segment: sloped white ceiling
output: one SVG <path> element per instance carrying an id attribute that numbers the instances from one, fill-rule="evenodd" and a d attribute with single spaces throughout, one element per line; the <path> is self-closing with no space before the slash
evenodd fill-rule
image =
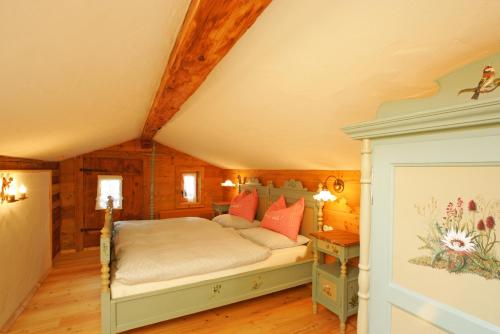
<path id="1" fill-rule="evenodd" d="M 168 59 L 169 54 L 187 9 L 190 0 L 45 0 L 0 0 L 0 155 L 58 160 L 123 142 L 139 136 Z"/>
<path id="2" fill-rule="evenodd" d="M 173 120 L 160 131 L 156 138 L 160 142 L 221 166 L 235 168 L 292 169 L 359 169 L 359 146 L 342 133 L 340 128 L 349 124 L 374 118 L 379 105 L 386 100 L 431 94 L 438 89 L 434 81 L 442 75 L 467 63 L 500 50 L 500 1 L 441 0 L 406 1 L 274 0 L 253 26 L 219 64 L 200 88 L 187 102 Z"/>
<path id="3" fill-rule="evenodd" d="M 229 168 L 312 169 L 358 168 L 359 145 L 342 134 L 340 128 L 345 125 L 373 118 L 379 105 L 386 100 L 433 94 L 437 88 L 434 80 L 454 69 L 500 50 L 500 1 L 471 0 L 409 1 L 275 0 L 221 62 L 171 122 L 162 129 L 155 139 L 162 143 L 220 166 Z M 58 160 L 137 138 L 140 134 L 179 28 L 190 0 L 46 0 L 0 0 L 0 155 Z"/>

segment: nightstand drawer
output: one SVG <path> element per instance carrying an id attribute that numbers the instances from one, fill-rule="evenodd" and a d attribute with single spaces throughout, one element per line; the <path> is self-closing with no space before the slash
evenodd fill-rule
<path id="1" fill-rule="evenodd" d="M 326 253 L 332 255 L 336 257 L 340 256 L 343 252 L 343 248 L 331 243 L 321 240 L 317 240 L 317 247 L 320 251 L 324 251 Z"/>
<path id="2" fill-rule="evenodd" d="M 343 286 L 338 284 L 342 283 L 332 278 L 325 274 L 320 271 L 316 273 L 315 280 L 316 284 L 314 284 L 316 300 L 328 309 L 334 313 L 339 314 L 341 308 L 343 296 Z"/>
<path id="3" fill-rule="evenodd" d="M 318 274 L 318 294 L 322 297 L 330 301 L 335 304 L 337 303 L 337 284 L 334 282 L 328 279 L 324 276 L 320 274 Z"/>

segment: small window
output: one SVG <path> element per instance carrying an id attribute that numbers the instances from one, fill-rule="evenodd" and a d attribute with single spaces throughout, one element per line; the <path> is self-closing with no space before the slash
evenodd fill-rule
<path id="1" fill-rule="evenodd" d="M 203 207 L 202 188 L 204 172 L 203 167 L 182 167 L 180 168 L 176 168 L 176 187 L 177 191 L 176 200 L 176 207 L 179 208 Z"/>
<path id="2" fill-rule="evenodd" d="M 197 174 L 195 173 L 184 173 L 182 174 L 183 182 L 183 196 L 185 200 L 189 203 L 193 203 L 197 202 Z"/>
<path id="3" fill-rule="evenodd" d="M 106 209 L 107 206 L 108 196 L 112 196 L 113 200 L 113 209 L 122 209 L 122 176 L 104 175 L 98 175 L 98 186 L 96 202 L 96 210 L 101 210 Z"/>

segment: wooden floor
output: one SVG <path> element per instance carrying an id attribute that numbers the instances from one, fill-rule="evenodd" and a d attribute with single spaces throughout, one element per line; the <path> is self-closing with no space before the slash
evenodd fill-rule
<path id="1" fill-rule="evenodd" d="M 319 334 L 326 333 L 338 333 L 339 319 L 323 307 L 318 307 L 318 314 L 313 315 L 311 311 L 311 286 L 303 286 L 223 307 L 176 319 L 128 332 L 126 333 L 188 333 L 207 334 L 220 333 L 224 334 L 243 333 L 272 334 L 309 333 Z M 26 308 L 10 329 L 9 333 L 100 333 L 100 317 L 99 295 L 100 289 L 100 270 L 97 250 L 88 250 L 78 253 L 60 254 L 55 260 L 53 269 Z M 347 334 L 356 334 L 356 318 L 351 316 L 347 325 Z"/>

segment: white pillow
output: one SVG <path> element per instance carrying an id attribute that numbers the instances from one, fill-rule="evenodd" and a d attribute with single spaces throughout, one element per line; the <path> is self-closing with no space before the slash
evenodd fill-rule
<path id="1" fill-rule="evenodd" d="M 238 232 L 241 236 L 247 239 L 260 245 L 264 246 L 273 250 L 276 249 L 288 248 L 302 245 L 306 244 L 310 241 L 307 237 L 300 235 L 297 236 L 297 241 L 294 241 L 287 237 L 281 234 L 262 227 L 257 227 L 255 228 L 240 230 Z"/>
<path id="2" fill-rule="evenodd" d="M 252 222 L 240 217 L 228 214 L 224 214 L 215 217 L 211 220 L 218 223 L 224 227 L 229 227 L 237 229 L 245 229 L 252 228 L 260 226 L 260 221 L 256 220 Z"/>

